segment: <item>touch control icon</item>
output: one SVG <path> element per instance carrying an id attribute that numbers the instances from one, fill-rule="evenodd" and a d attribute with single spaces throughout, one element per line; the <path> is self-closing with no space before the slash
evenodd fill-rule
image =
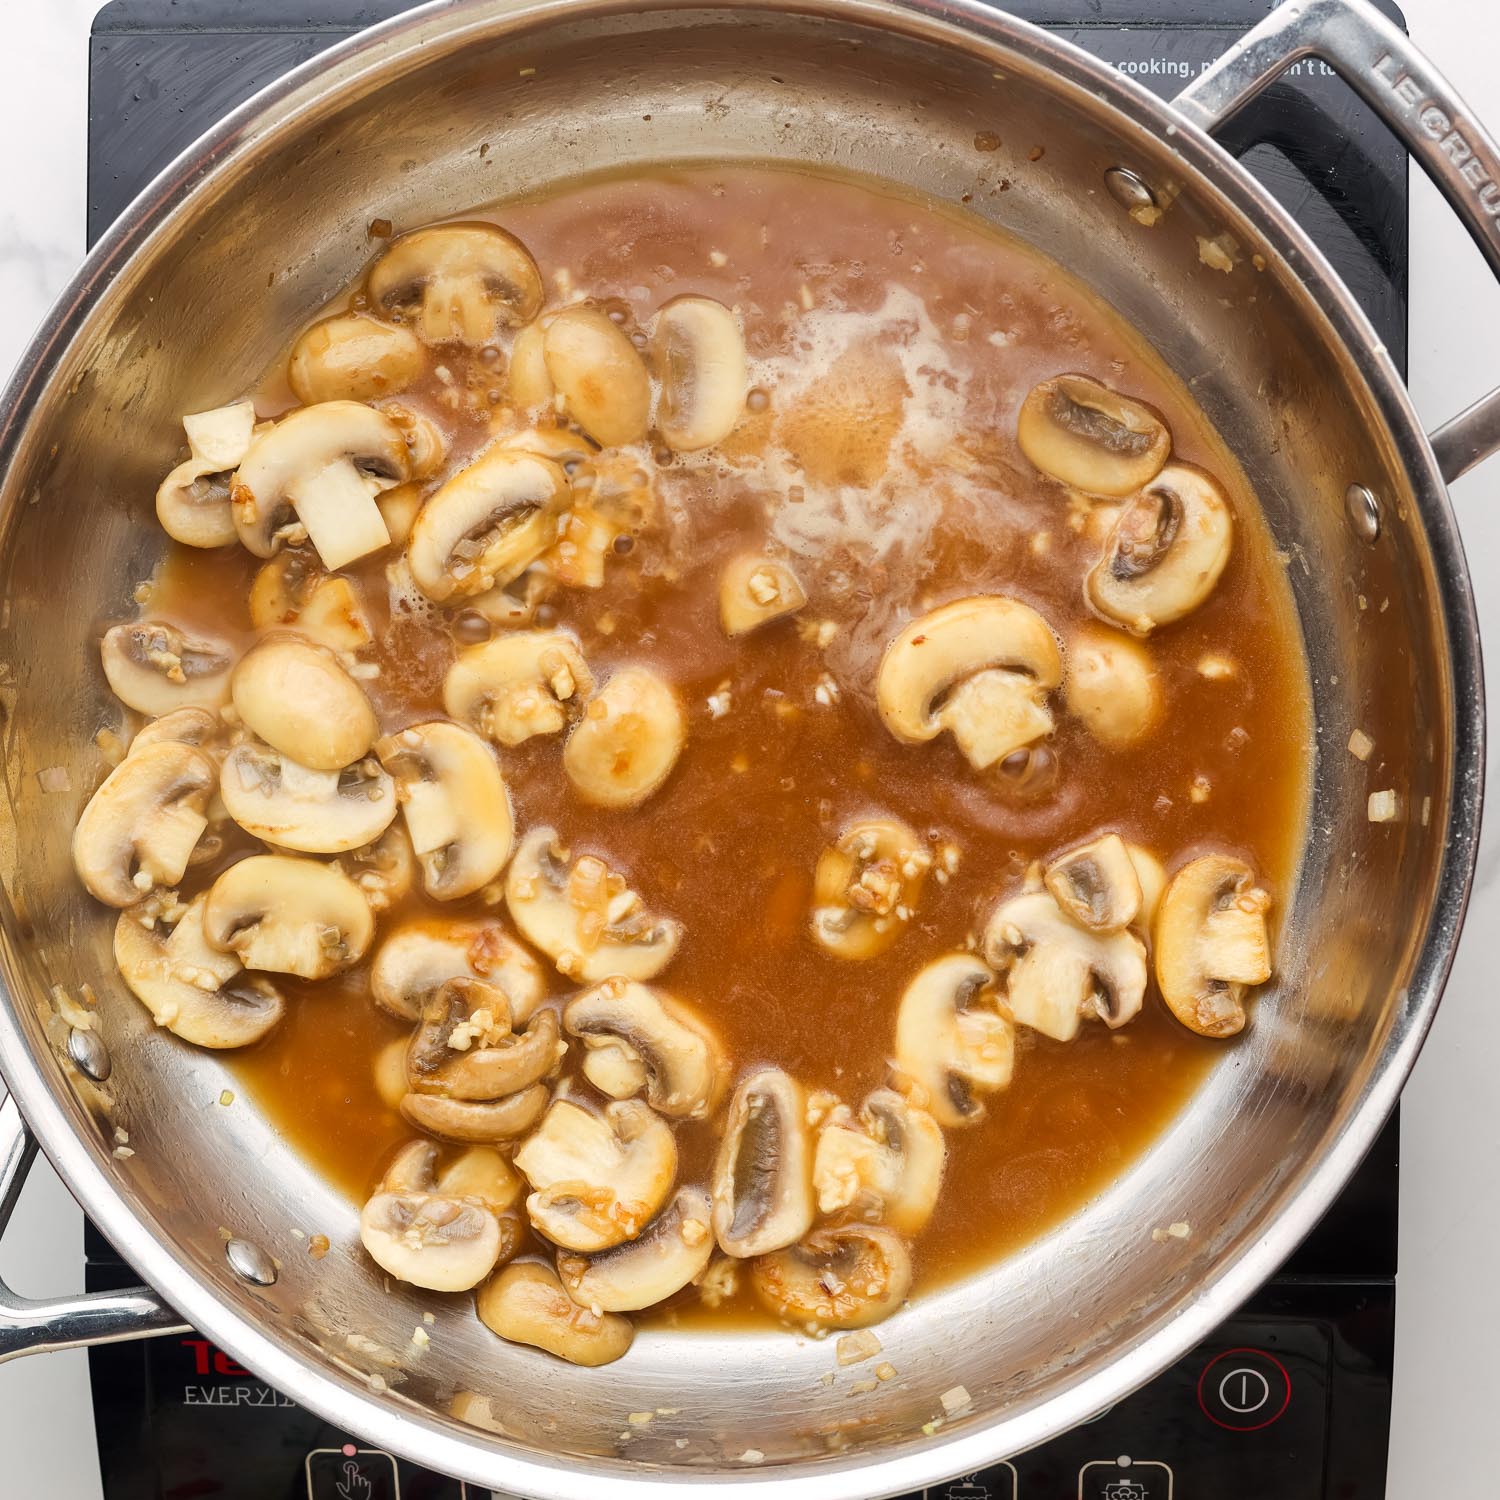
<path id="1" fill-rule="evenodd" d="M 1252 1432 L 1270 1425 L 1282 1416 L 1291 1401 L 1291 1380 L 1286 1368 L 1276 1357 L 1262 1350 L 1237 1347 L 1220 1353 L 1206 1365 L 1199 1379 L 1197 1390 L 1199 1404 L 1205 1415 L 1218 1426 L 1230 1431 Z"/>

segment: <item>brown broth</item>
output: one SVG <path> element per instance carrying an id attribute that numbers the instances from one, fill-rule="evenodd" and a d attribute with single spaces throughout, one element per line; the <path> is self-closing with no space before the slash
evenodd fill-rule
<path id="1" fill-rule="evenodd" d="M 678 917 L 686 935 L 661 984 L 712 1019 L 738 1072 L 769 1061 L 853 1104 L 886 1079 L 898 998 L 917 967 L 966 942 L 1034 861 L 1099 831 L 1116 830 L 1173 865 L 1210 845 L 1243 854 L 1279 902 L 1289 893 L 1303 836 L 1311 738 L 1306 666 L 1283 572 L 1242 475 L 1181 386 L 1128 327 L 1061 269 L 961 212 L 859 182 L 754 167 L 703 167 L 589 181 L 494 213 L 535 255 L 556 301 L 559 272 L 635 330 L 670 296 L 703 292 L 739 309 L 768 409 L 748 415 L 723 450 L 664 461 L 656 475 L 657 513 L 609 563 L 604 588 L 558 591 L 539 618 L 573 628 L 598 679 L 625 663 L 648 663 L 674 683 L 688 712 L 689 743 L 665 787 L 636 811 L 601 811 L 581 804 L 561 770 L 557 737 L 500 752 L 520 830 L 545 822 L 627 874 L 653 911 Z M 1053 781 L 1029 796 L 969 767 L 949 738 L 907 747 L 884 730 L 873 707 L 873 672 L 886 642 L 914 614 L 970 592 L 1006 592 L 1039 608 L 1062 637 L 1091 620 L 1080 586 L 1099 544 L 1071 527 L 1068 497 L 1029 467 L 1014 442 L 1017 406 L 1034 381 L 1065 370 L 1084 371 L 1156 406 L 1169 420 L 1177 456 L 1213 471 L 1229 492 L 1237 523 L 1234 555 L 1207 603 L 1150 639 L 1168 705 L 1159 730 L 1136 750 L 1108 751 L 1059 711 Z M 949 1168 L 936 1214 L 915 1245 L 920 1289 L 1022 1246 L 1105 1187 L 1189 1101 L 1208 1067 L 1234 1049 L 1187 1033 L 1152 991 L 1143 1014 L 1118 1033 L 1091 1022 L 1067 1045 L 1021 1030 L 1014 1082 L 976 1127 L 948 1132 Z M 267 1042 L 235 1060 L 245 1093 L 350 1198 L 362 1199 L 408 1128 L 376 1096 L 370 1060 L 404 1028 L 372 1005 L 363 968 L 325 985 L 288 984 L 289 1016 Z M 930 880 L 915 921 L 884 956 L 855 963 L 827 955 L 808 934 L 810 878 L 819 853 L 853 817 L 889 813 L 962 857 L 946 884 Z M 387 730 L 439 713 L 442 675 L 456 648 L 440 612 L 387 606 L 386 556 L 351 569 L 380 630 L 371 694 Z M 254 560 L 237 548 L 209 554 L 173 550 L 148 611 L 244 642 Z M 503 366 L 445 349 L 446 381 L 435 374 L 401 399 L 439 416 L 455 437 L 447 474 L 493 432 L 526 425 L 504 406 Z M 728 557 L 768 545 L 792 560 L 811 600 L 803 615 L 730 640 L 717 625 L 717 576 Z M 716 1136 L 713 1122 L 682 1131 L 683 1178 L 704 1180 Z M 461 916 L 487 909 L 480 897 L 439 908 L 417 895 L 411 909 Z M 279 371 L 259 393 L 263 416 L 290 402 Z M 1235 675 L 1211 682 L 1196 670 L 1206 652 L 1229 658 Z M 824 650 L 803 626 L 823 619 L 838 627 Z M 714 718 L 706 701 L 727 686 L 733 708 Z M 825 672 L 839 688 L 835 704 L 816 701 Z"/>

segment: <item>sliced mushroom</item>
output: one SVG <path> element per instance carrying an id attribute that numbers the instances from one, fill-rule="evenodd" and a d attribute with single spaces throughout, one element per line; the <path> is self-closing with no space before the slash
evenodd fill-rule
<path id="1" fill-rule="evenodd" d="M 559 464 L 538 455 L 496 446 L 455 474 L 428 499 L 414 521 L 407 554 L 414 580 L 427 597 L 439 603 L 452 604 L 509 583 L 535 561 L 557 538 L 561 516 L 570 495 L 567 477 Z"/>
<path id="2" fill-rule="evenodd" d="M 1010 1085 L 1014 1062 L 1014 1026 L 994 1008 L 993 975 L 988 967 L 971 953 L 953 953 L 934 960 L 921 969 L 904 991 L 898 1013 L 895 1046 L 896 1069 L 921 1091 L 916 1099 L 942 1127 L 954 1127 L 978 1123 L 986 1111 L 975 1093 L 1001 1091 Z"/>
<path id="3" fill-rule="evenodd" d="M 550 1267 L 524 1260 L 506 1267 L 480 1291 L 475 1302 L 478 1316 L 490 1330 L 508 1341 L 533 1346 L 575 1365 L 595 1368 L 622 1358 L 631 1345 L 634 1330 L 629 1318 L 606 1312 L 597 1313 L 574 1302 Z"/>
<path id="4" fill-rule="evenodd" d="M 562 757 L 564 770 L 584 802 L 608 808 L 635 807 L 649 798 L 668 778 L 686 741 L 686 724 L 677 695 L 662 677 L 645 667 L 628 667 L 614 673 L 589 703 L 567 738 Z"/>
<path id="5" fill-rule="evenodd" d="M 398 1038 L 388 1043 L 377 1052 L 373 1064 L 373 1078 L 377 1094 L 388 1109 L 398 1112 L 408 1092 L 406 1069 L 407 1038 Z"/>
<path id="6" fill-rule="evenodd" d="M 531 454 L 548 459 L 563 467 L 569 474 L 580 465 L 596 456 L 599 450 L 595 444 L 579 433 L 568 428 L 532 426 L 521 430 L 509 433 L 499 439 L 496 446 L 506 451 Z"/>
<path id="7" fill-rule="evenodd" d="M 1077 923 L 1098 933 L 1117 932 L 1135 923 L 1142 907 L 1142 890 L 1137 870 L 1127 845 L 1117 834 L 1107 833 L 1052 860 L 1045 871 L 1044 884 L 1061 909 Z"/>
<path id="8" fill-rule="evenodd" d="M 1131 1020 L 1141 1009 L 1147 980 L 1146 951 L 1140 938 L 1128 931 L 1094 932 L 1069 919 L 1049 891 L 1030 891 L 1002 903 L 991 917 L 984 934 L 983 951 L 989 962 L 1006 977 L 1006 1000 L 1014 1020 L 1058 1041 L 1073 1040 L 1084 1017 L 1098 1017 L 1114 1030 Z"/>
<path id="9" fill-rule="evenodd" d="M 411 531 L 424 502 L 424 487 L 417 483 L 406 483 L 384 491 L 377 497 L 377 504 L 393 545 L 404 548 L 409 540 Z"/>
<path id="10" fill-rule="evenodd" d="M 736 318 L 722 303 L 700 295 L 685 295 L 666 302 L 657 315 L 651 346 L 662 388 L 657 424 L 666 446 L 678 452 L 696 451 L 717 444 L 729 435 L 744 409 L 749 383 L 745 341 Z"/>
<path id="11" fill-rule="evenodd" d="M 562 587 L 596 589 L 604 585 L 608 563 L 623 554 L 616 543 L 643 532 L 660 510 L 651 472 L 642 467 L 633 453 L 596 453 L 570 466 L 574 497 L 556 542 L 538 563 Z"/>
<path id="12" fill-rule="evenodd" d="M 557 630 L 514 630 L 460 654 L 446 675 L 443 692 L 445 709 L 450 716 L 471 725 L 501 746 L 514 747 L 535 735 L 558 733 L 577 714 L 593 691 L 594 681 L 573 635 Z"/>
<path id="13" fill-rule="evenodd" d="M 517 1150 L 513 1159 L 534 1189 L 525 1203 L 530 1220 L 539 1233 L 563 1248 L 590 1254 L 636 1238 L 664 1204 L 676 1175 L 677 1149 L 671 1129 L 641 1100 L 611 1102 L 597 1115 L 566 1099 L 551 1104 L 540 1126 Z"/>
<path id="14" fill-rule="evenodd" d="M 915 914 L 933 858 L 909 827 L 895 818 L 861 819 L 845 829 L 836 843 L 822 850 L 814 876 L 812 926 L 813 936 L 825 949 L 845 959 L 868 959 L 886 951 L 905 930 Z"/>
<path id="15" fill-rule="evenodd" d="M 193 1045 L 217 1050 L 241 1047 L 260 1041 L 280 1021 L 285 1008 L 282 996 L 268 981 L 246 975 L 237 959 L 208 946 L 203 930 L 204 897 L 199 896 L 169 923 L 144 908 L 121 913 L 114 934 L 114 958 L 123 978 L 157 1023 Z"/>
<path id="16" fill-rule="evenodd" d="M 731 1257 L 750 1258 L 783 1248 L 801 1238 L 813 1223 L 812 1149 L 803 1090 L 789 1074 L 775 1067 L 763 1067 L 742 1078 L 731 1099 L 713 1170 L 713 1227 L 720 1247 Z"/>
<path id="17" fill-rule="evenodd" d="M 908 624 L 888 646 L 877 673 L 877 701 L 882 720 L 895 738 L 911 744 L 930 740 L 949 729 L 970 762 L 981 771 L 1052 732 L 1054 720 L 1045 700 L 1062 678 L 1062 662 L 1055 637 L 1044 618 L 1024 603 L 1001 595 L 972 596 L 947 604 Z"/>
<path id="18" fill-rule="evenodd" d="M 167 622 L 150 620 L 114 625 L 102 638 L 101 653 L 104 672 L 112 692 L 130 708 L 154 718 L 191 705 L 216 710 L 229 700 L 233 654 L 219 642 L 191 638 Z"/>
<path id="19" fill-rule="evenodd" d="M 491 1143 L 513 1139 L 531 1129 L 542 1116 L 549 1096 L 546 1086 L 537 1084 L 495 1100 L 472 1101 L 408 1092 L 402 1100 L 400 1111 L 409 1124 L 432 1135 L 456 1142 Z"/>
<path id="20" fill-rule="evenodd" d="M 518 331 L 513 343 L 508 374 L 510 395 L 517 406 L 525 411 L 550 406 L 556 393 L 545 359 L 545 335 L 543 323 L 537 320 Z"/>
<path id="21" fill-rule="evenodd" d="M 1228 560 L 1232 546 L 1233 520 L 1225 494 L 1214 477 L 1190 465 L 1174 462 L 1123 507 L 1111 531 L 1103 554 L 1084 581 L 1088 598 L 1096 610 L 1141 636 L 1158 626 L 1178 620 L 1201 605 L 1214 588 Z"/>
<path id="22" fill-rule="evenodd" d="M 1069 643 L 1064 691 L 1067 709 L 1083 721 L 1095 739 L 1110 749 L 1122 749 L 1141 742 L 1159 721 L 1162 708 L 1162 692 L 1156 668 L 1146 650 L 1132 638 L 1114 631 L 1090 630 L 1078 632 Z"/>
<path id="23" fill-rule="evenodd" d="M 1155 963 L 1157 980 L 1169 1009 L 1181 1023 L 1200 1035 L 1222 1038 L 1238 1034 L 1246 1024 L 1245 989 L 1266 982 L 1273 974 L 1267 918 L 1271 896 L 1256 884 L 1253 870 L 1242 859 L 1216 853 L 1194 859 L 1174 874 L 1161 899 L 1155 925 Z"/>
<path id="24" fill-rule="evenodd" d="M 758 1299 L 781 1319 L 808 1329 L 857 1329 L 882 1321 L 898 1309 L 910 1290 L 912 1275 L 910 1256 L 903 1242 L 888 1229 L 876 1225 L 853 1224 L 816 1230 L 795 1246 L 758 1258 L 751 1267 L 751 1281 Z"/>
<path id="25" fill-rule="evenodd" d="M 560 1252 L 557 1258 L 559 1276 L 569 1295 L 581 1306 L 597 1312 L 627 1312 L 648 1308 L 678 1293 L 703 1273 L 715 1248 L 711 1222 L 712 1205 L 708 1194 L 698 1187 L 682 1187 L 637 1239 L 590 1257 Z"/>
<path id="26" fill-rule="evenodd" d="M 232 514 L 241 543 L 256 556 L 270 557 L 282 544 L 306 534 L 327 569 L 336 569 L 389 544 L 389 535 L 374 497 L 378 492 L 410 478 L 410 456 L 403 434 L 387 416 L 356 401 L 327 401 L 293 411 L 255 438 L 233 477 Z"/>
<path id="27" fill-rule="evenodd" d="M 371 268 L 367 284 L 370 301 L 383 315 L 408 324 L 425 343 L 482 345 L 491 341 L 502 328 L 530 322 L 540 310 L 544 293 L 537 265 L 520 241 L 495 225 L 467 221 L 427 228 L 398 237 Z"/>
<path id="28" fill-rule="evenodd" d="M 550 317 L 544 326 L 543 347 L 546 368 L 566 416 L 603 447 L 621 446 L 639 441 L 646 436 L 651 398 L 650 380 L 642 357 L 623 330 L 597 307 L 573 305 Z"/>
<path id="29" fill-rule="evenodd" d="M 372 914 L 358 887 L 337 869 L 314 860 L 281 855 L 256 855 L 240 861 L 219 876 L 207 894 L 203 920 L 204 935 L 216 950 L 235 953 L 246 968 L 291 974 L 308 979 L 324 978 L 357 963 L 368 947 L 375 929 Z"/>
<path id="30" fill-rule="evenodd" d="M 1126 845 L 1142 894 L 1141 905 L 1135 924 L 1141 932 L 1148 934 L 1152 931 L 1159 901 L 1166 884 L 1166 875 L 1161 862 L 1153 853 L 1139 845 L 1131 843 Z"/>
<path id="31" fill-rule="evenodd" d="M 253 403 L 246 401 L 183 418 L 192 455 L 168 474 L 156 492 L 156 512 L 161 526 L 176 541 L 199 548 L 213 548 L 227 545 L 237 540 L 230 503 L 230 474 L 238 466 L 252 439 L 256 418 Z"/>
<path id="32" fill-rule="evenodd" d="M 846 1119 L 832 1119 L 819 1133 L 814 1161 L 814 1179 L 819 1211 L 826 1215 L 853 1209 L 861 1218 L 875 1218 L 902 1234 L 916 1234 L 933 1214 L 942 1180 L 947 1149 L 933 1116 L 890 1088 L 873 1091 L 861 1106 L 857 1127 Z"/>
<path id="33" fill-rule="evenodd" d="M 301 334 L 293 347 L 288 366 L 288 381 L 297 399 L 305 405 L 340 400 L 366 402 L 404 390 L 423 374 L 427 358 L 422 344 L 409 330 L 353 312 L 321 319 Z"/>
<path id="34" fill-rule="evenodd" d="M 583 983 L 596 983 L 611 977 L 639 980 L 655 978 L 675 954 L 682 933 L 679 922 L 653 917 L 623 877 L 594 855 L 581 855 L 575 862 L 549 826 L 529 832 L 518 849 L 506 877 L 506 903 L 513 919 L 525 938 L 548 955 L 562 974 Z"/>
<path id="35" fill-rule="evenodd" d="M 448 452 L 448 440 L 442 426 L 430 416 L 406 402 L 387 401 L 379 408 L 400 432 L 408 450 L 410 481 L 430 480 L 444 465 Z M 416 500 L 418 509 L 422 491 L 403 485 L 381 492 L 376 500 L 389 524 L 389 507 L 400 495 L 405 505 Z M 405 539 L 392 530 L 392 541 L 399 544 Z"/>
<path id="36" fill-rule="evenodd" d="M 1079 489 L 1108 496 L 1127 496 L 1151 481 L 1165 464 L 1171 448 L 1171 434 L 1160 414 L 1144 403 L 1122 395 L 1085 375 L 1065 374 L 1041 382 L 1027 395 L 1019 415 L 1017 437 L 1023 453 L 1044 474 Z"/>
<path id="37" fill-rule="evenodd" d="M 539 1009 L 525 1028 L 514 1029 L 506 991 L 483 980 L 456 978 L 446 981 L 428 996 L 406 1057 L 411 1091 L 465 1101 L 494 1101 L 529 1088 L 552 1073 L 568 1049 L 560 1039 L 557 1012 Z"/>
<path id="38" fill-rule="evenodd" d="M 447 981 L 458 978 L 483 979 L 500 988 L 508 1000 L 512 1025 L 525 1025 L 545 997 L 546 981 L 541 965 L 493 919 L 464 921 L 420 919 L 406 922 L 387 937 L 374 958 L 370 974 L 371 991 L 376 1003 L 395 1016 L 414 1022 L 419 1020 L 429 997 Z"/>
<path id="39" fill-rule="evenodd" d="M 729 561 L 720 577 L 719 608 L 721 627 L 731 637 L 746 633 L 768 622 L 795 613 L 806 604 L 806 594 L 791 567 L 783 561 L 760 554 L 743 554 Z"/>
<path id="40" fill-rule="evenodd" d="M 215 758 L 220 752 L 220 742 L 225 726 L 218 714 L 208 709 L 190 707 L 172 711 L 143 725 L 131 741 L 129 750 L 132 754 L 152 744 L 169 743 L 186 745 L 201 750 Z"/>
<path id="41" fill-rule="evenodd" d="M 348 852 L 332 863 L 359 886 L 373 912 L 379 915 L 402 903 L 409 894 L 415 879 L 416 863 L 410 840 L 400 823 L 394 823 L 374 842 Z"/>
<path id="42" fill-rule="evenodd" d="M 505 1213 L 515 1205 L 520 1195 L 522 1182 L 501 1153 L 491 1147 L 475 1146 L 459 1152 L 437 1175 L 438 1190 L 445 1195 L 465 1197 L 483 1203 L 499 1214 Z"/>
<path id="43" fill-rule="evenodd" d="M 268 843 L 300 853 L 342 853 L 367 845 L 380 836 L 396 816 L 397 802 L 392 779 L 369 757 L 341 771 L 313 771 L 267 746 L 247 741 L 235 746 L 226 757 L 220 772 L 219 791 L 230 817 L 250 834 Z"/>
<path id="44" fill-rule="evenodd" d="M 329 650 L 293 633 L 280 633 L 265 638 L 248 651 L 234 670 L 231 685 L 234 706 L 245 726 L 267 744 L 313 771 L 340 771 L 368 755 L 379 728 L 367 695 Z"/>
<path id="45" fill-rule="evenodd" d="M 508 791 L 494 754 L 478 736 L 461 725 L 435 719 L 383 739 L 376 748 L 382 763 L 397 781 L 408 834 L 423 872 L 424 890 L 436 900 L 451 900 L 474 893 L 497 877 L 511 854 L 515 829 Z"/>
<path id="46" fill-rule="evenodd" d="M 354 583 L 349 578 L 328 575 L 311 552 L 298 547 L 286 549 L 259 568 L 249 594 L 249 612 L 252 625 L 259 631 L 288 629 L 336 652 L 355 652 L 373 642 L 373 630 Z"/>
<path id="47" fill-rule="evenodd" d="M 584 1042 L 583 1073 L 600 1091 L 617 1098 L 628 1097 L 644 1087 L 651 1107 L 671 1118 L 705 1119 L 715 1109 L 725 1082 L 725 1060 L 717 1039 L 698 1016 L 681 1003 L 645 985 L 615 977 L 572 999 L 563 1012 L 564 1029 Z"/>
<path id="48" fill-rule="evenodd" d="M 503 1219 L 484 1198 L 473 1193 L 444 1192 L 433 1173 L 438 1149 L 431 1142 L 413 1141 L 397 1155 L 381 1187 L 364 1206 L 360 1220 L 361 1241 L 372 1258 L 385 1272 L 411 1285 L 437 1291 L 452 1292 L 470 1289 L 487 1277 L 503 1257 L 514 1253 L 519 1241 L 519 1226 L 514 1219 Z"/>
<path id="49" fill-rule="evenodd" d="M 149 745 L 127 756 L 95 791 L 79 819 L 72 841 L 72 857 L 80 878 L 90 893 L 105 904 L 122 908 L 135 904 L 156 887 L 177 885 L 185 872 L 194 849 L 208 824 L 205 810 L 217 780 L 217 769 L 210 757 L 184 744 L 164 742 Z"/>

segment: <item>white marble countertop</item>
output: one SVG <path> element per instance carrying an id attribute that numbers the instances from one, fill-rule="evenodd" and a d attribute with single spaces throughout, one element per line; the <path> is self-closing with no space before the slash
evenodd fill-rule
<path id="1" fill-rule="evenodd" d="M 1389 1492 L 1393 1500 L 1430 1496 L 1472 1497 L 1495 1493 L 1493 1406 L 1500 1349 L 1500 1278 L 1494 1271 L 1500 1238 L 1500 1115 L 1493 1106 L 1500 1053 L 1500 1011 L 1492 988 L 1500 959 L 1500 819 L 1491 818 L 1482 847 L 1473 907 L 1445 1002 L 1404 1097 L 1396 1381 Z M 0 138 L 10 142 L 0 162 L 0 370 L 8 369 L 83 253 L 87 32 L 101 0 L 8 1 L 4 6 L 6 59 L 0 96 Z M 1431 427 L 1500 381 L 1500 296 L 1478 254 L 1424 179 L 1413 182 L 1410 372 L 1416 406 Z M 0 1366 L 0 1438 L 5 1494 L 37 1500 L 96 1500 L 101 1492 L 90 1430 L 86 1356 L 74 1352 Z M 82 1288 L 81 1215 L 50 1169 L 35 1169 L 0 1255 L 0 1275 L 21 1292 L 39 1297 Z M 1481 119 L 1500 130 L 1500 34 L 1492 0 L 1405 0 L 1412 35 L 1447 74 Z M 1500 458 L 1460 482 L 1454 489 L 1492 664 L 1500 659 L 1500 510 Z M 1500 702 L 1499 667 L 1491 667 L 1491 701 Z"/>

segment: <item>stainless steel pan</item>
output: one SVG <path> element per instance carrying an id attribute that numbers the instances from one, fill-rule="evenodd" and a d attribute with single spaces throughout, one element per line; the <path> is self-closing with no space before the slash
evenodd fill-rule
<path id="1" fill-rule="evenodd" d="M 1376 336 L 1321 255 L 1212 137 L 1239 104 L 1302 55 L 1326 58 L 1399 130 L 1500 272 L 1500 159 L 1407 39 L 1358 0 L 1291 0 L 1168 104 L 1071 46 L 970 0 L 454 1 L 370 32 L 276 84 L 206 137 L 153 184 L 95 250 L 25 356 L 0 414 L 0 697 L 7 818 L 0 830 L 0 1064 L 14 1097 L 0 1114 L 0 1223 L 37 1138 L 91 1215 L 157 1292 L 0 1306 L 0 1357 L 194 1324 L 303 1405 L 440 1471 L 548 1500 L 671 1492 L 705 1498 L 715 1482 L 781 1500 L 842 1500 L 908 1490 L 1030 1446 L 1111 1404 L 1207 1333 L 1279 1264 L 1330 1202 L 1390 1110 L 1435 1010 L 1464 912 L 1480 813 L 1483 717 L 1476 617 L 1444 482 L 1500 445 L 1500 393 L 1427 438 Z M 144 509 L 184 412 L 230 396 L 365 258 L 370 217 L 413 223 L 618 162 L 729 156 L 861 169 L 973 207 L 1072 267 L 1138 325 L 1193 388 L 1257 485 L 1287 559 L 1315 678 L 1319 763 L 1301 878 L 1286 918 L 1278 992 L 1259 1001 L 1254 1029 L 1145 1159 L 1068 1223 L 1000 1266 L 920 1301 L 880 1330 L 900 1379 L 861 1401 L 820 1383 L 832 1350 L 783 1335 L 648 1335 L 608 1371 L 581 1371 L 493 1340 L 461 1305 L 444 1312 L 421 1359 L 406 1357 L 424 1303 L 383 1287 L 353 1246 L 355 1215 L 247 1106 L 215 1103 L 229 1079 L 212 1058 L 165 1044 L 113 976 L 106 917 L 76 887 L 66 850 L 80 802 L 100 771 L 91 736 L 111 715 L 91 650 L 96 620 L 123 610 L 161 545 Z M 1391 788 L 1401 799 L 1396 822 L 1368 822 L 1367 794 Z M 89 1031 L 68 1001 L 86 981 L 102 999 Z M 1200 236 L 1234 248 L 1229 274 L 1200 261 Z M 317 1263 L 293 1231 L 328 1233 L 335 1250 Z M 1356 726 L 1377 745 L 1368 766 L 1344 749 Z M 1125 211 L 1150 197 L 1166 211 L 1151 229 Z M 932 1429 L 956 1383 L 973 1404 Z M 1151 1228 L 1181 1219 L 1192 1236 L 1154 1243 Z M 1000 152 L 975 152 L 977 131 L 1000 135 Z M 643 1429 L 626 1414 L 662 1409 Z"/>

